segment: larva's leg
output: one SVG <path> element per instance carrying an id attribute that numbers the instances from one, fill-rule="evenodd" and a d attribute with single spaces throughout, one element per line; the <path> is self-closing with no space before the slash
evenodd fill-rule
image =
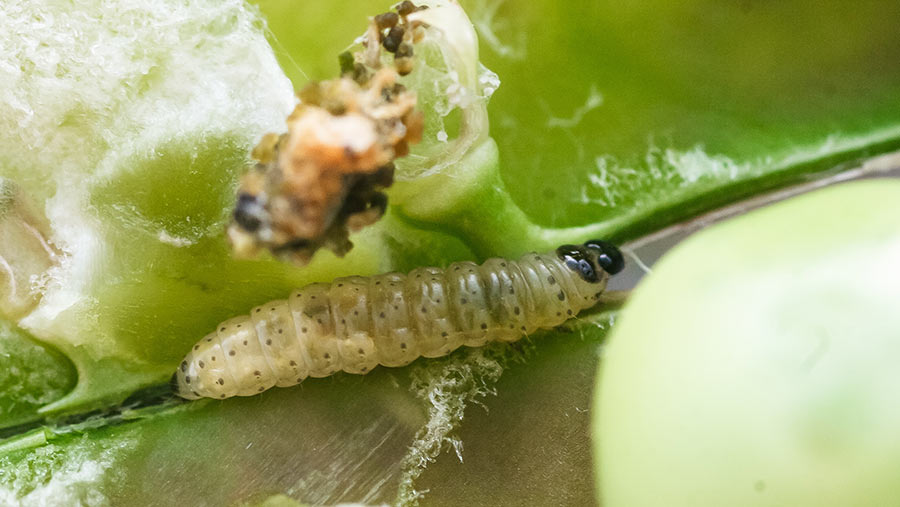
<path id="1" fill-rule="evenodd" d="M 372 318 L 372 335 L 378 357 L 379 364 L 390 367 L 404 366 L 419 357 L 417 341 L 410 331 L 409 313 L 404 293 L 405 281 L 405 275 L 393 273 L 373 277 L 369 280 L 370 302 L 370 310 Z"/>
<path id="2" fill-rule="evenodd" d="M 335 336 L 341 367 L 346 372 L 356 374 L 367 373 L 379 363 L 371 333 L 369 302 L 368 279 L 360 277 L 337 278 L 329 288 L 328 297 L 334 322 Z"/>
<path id="3" fill-rule="evenodd" d="M 456 326 L 461 335 L 463 344 L 469 346 L 480 346 L 487 342 L 490 336 L 489 331 L 494 323 L 488 309 L 484 282 L 482 278 L 479 265 L 469 262 L 453 264 L 447 271 L 447 287 L 449 296 L 455 308 L 454 314 L 456 322 Z"/>
<path id="4" fill-rule="evenodd" d="M 487 260 L 481 267 L 482 279 L 485 287 L 488 310 L 491 316 L 490 339 L 497 341 L 513 341 L 521 339 L 527 329 L 526 320 L 527 307 L 519 300 L 520 294 L 516 294 L 515 287 L 515 274 L 509 270 L 509 262 L 503 259 L 493 258 Z"/>
<path id="5" fill-rule="evenodd" d="M 415 326 L 418 351 L 423 357 L 440 357 L 448 354 L 461 345 L 455 326 L 450 321 L 450 304 L 443 270 L 436 268 L 420 268 L 413 271 L 407 276 L 404 290 L 412 320 Z"/>
<path id="6" fill-rule="evenodd" d="M 329 286 L 324 284 L 316 284 L 305 287 L 301 292 L 303 297 L 289 299 L 289 307 L 296 327 L 300 329 L 299 338 L 308 362 L 310 377 L 325 377 L 337 372 L 341 369 L 340 358 L 337 341 L 334 332 L 334 323 L 328 298 Z"/>

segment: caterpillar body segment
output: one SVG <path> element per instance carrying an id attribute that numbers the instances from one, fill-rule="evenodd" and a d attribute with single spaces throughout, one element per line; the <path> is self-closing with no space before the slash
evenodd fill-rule
<path id="1" fill-rule="evenodd" d="M 538 329 L 556 326 L 596 303 L 605 288 L 609 276 L 621 270 L 624 262 L 618 250 L 607 242 L 591 241 L 582 246 L 564 245 L 551 254 L 528 254 L 517 261 L 493 258 L 480 265 L 470 262 L 457 262 L 444 269 L 418 268 L 407 274 L 389 273 L 376 276 L 339 278 L 328 284 L 313 284 L 294 291 L 287 300 L 278 300 L 253 308 L 250 314 L 225 321 L 193 347 L 172 379 L 177 395 L 187 399 L 250 396 L 274 386 L 293 386 L 308 377 L 325 377 L 341 371 L 363 375 L 377 366 L 404 366 L 419 357 L 443 357 L 463 345 L 478 347 L 489 341 L 514 341 Z"/>

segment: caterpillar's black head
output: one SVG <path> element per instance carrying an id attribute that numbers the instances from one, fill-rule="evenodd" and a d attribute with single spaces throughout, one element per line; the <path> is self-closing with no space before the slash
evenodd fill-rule
<path id="1" fill-rule="evenodd" d="M 565 262 L 566 266 L 576 272 L 584 280 L 591 283 L 601 282 L 603 271 L 611 275 L 620 272 L 624 266 L 624 260 L 619 250 L 610 243 L 599 240 L 592 240 L 582 245 L 563 245 L 556 250 L 557 255 Z"/>
<path id="2" fill-rule="evenodd" d="M 611 275 L 617 274 L 623 270 L 625 265 L 624 259 L 619 249 L 611 243 L 601 240 L 590 240 L 583 245 L 596 255 L 596 261 L 599 266 Z"/>

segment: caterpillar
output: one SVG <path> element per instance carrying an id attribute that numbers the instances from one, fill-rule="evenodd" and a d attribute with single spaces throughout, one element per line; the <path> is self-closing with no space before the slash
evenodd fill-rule
<path id="1" fill-rule="evenodd" d="M 355 276 L 335 279 L 331 284 L 316 283 L 294 291 L 287 300 L 278 300 L 253 308 L 250 314 L 227 320 L 193 346 L 172 377 L 173 390 L 182 398 L 191 399 L 254 395 L 274 386 L 286 387 L 297 384 L 308 377 L 325 377 L 340 371 L 363 375 L 378 365 L 399 368 L 420 357 L 443 357 L 463 345 L 477 347 L 489 341 L 514 341 L 538 329 L 557 326 L 584 309 L 595 305 L 606 287 L 609 276 L 622 270 L 625 262 L 619 250 L 607 241 L 593 240 L 580 245 L 564 245 L 549 254 L 527 254 L 517 261 L 492 258 L 480 265 L 470 262 L 457 262 L 444 269 L 431 267 L 417 268 L 408 274 L 390 273 L 369 277 Z"/>

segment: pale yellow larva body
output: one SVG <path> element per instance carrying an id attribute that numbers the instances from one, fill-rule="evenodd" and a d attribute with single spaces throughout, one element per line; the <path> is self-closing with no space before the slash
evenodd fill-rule
<path id="1" fill-rule="evenodd" d="M 447 269 L 419 268 L 406 275 L 391 273 L 370 277 L 342 277 L 329 284 L 313 284 L 293 292 L 287 300 L 278 300 L 252 309 L 250 314 L 225 321 L 195 345 L 181 364 L 173 379 L 178 395 L 190 399 L 254 395 L 274 386 L 293 386 L 308 377 L 325 377 L 340 371 L 364 375 L 378 365 L 393 367 L 404 366 L 421 356 L 440 357 L 462 346 L 480 346 L 489 341 L 514 341 L 538 329 L 557 326 L 584 309 L 596 305 L 610 274 L 597 266 L 595 276 L 587 278 L 574 267 L 572 259 L 556 253 L 529 254 L 516 261 L 494 258 L 480 265 L 470 262 L 453 263 Z"/>

